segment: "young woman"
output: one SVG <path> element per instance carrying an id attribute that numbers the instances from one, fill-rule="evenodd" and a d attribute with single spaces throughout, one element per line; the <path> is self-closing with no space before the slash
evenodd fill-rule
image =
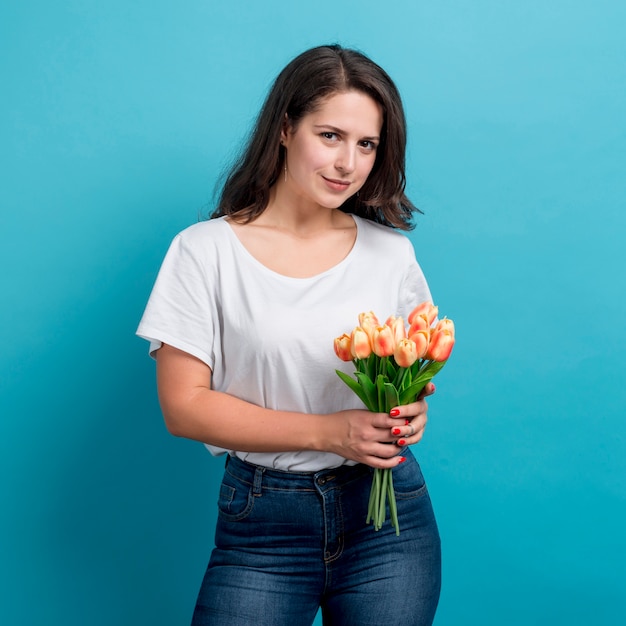
<path id="1" fill-rule="evenodd" d="M 352 373 L 351 364 L 340 363 L 333 350 L 333 339 L 352 327 L 362 310 L 405 316 L 420 302 L 432 299 L 409 240 L 396 229 L 409 229 L 415 208 L 404 194 L 405 119 L 398 91 L 386 72 L 361 53 L 336 46 L 322 46 L 304 52 L 285 67 L 272 87 L 244 152 L 226 180 L 214 218 L 192 226 L 176 236 L 165 258 L 138 331 L 156 358 L 159 399 L 170 433 L 202 442 L 215 454 L 228 453 L 220 491 L 215 545 L 194 611 L 193 624 L 219 626 L 310 626 L 320 605 L 325 625 L 361 625 L 386 623 L 424 626 L 432 623 L 440 591 L 440 543 L 431 504 L 420 468 L 408 447 L 422 439 L 428 406 L 423 398 L 385 414 L 368 412 L 335 374 L 336 367 Z M 398 538 L 390 524 L 377 531 L 365 523 L 372 468 L 393 468 L 401 533 Z"/>

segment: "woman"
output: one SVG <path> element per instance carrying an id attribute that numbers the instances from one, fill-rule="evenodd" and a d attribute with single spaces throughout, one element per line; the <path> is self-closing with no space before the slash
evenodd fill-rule
<path id="1" fill-rule="evenodd" d="M 352 327 L 361 310 L 403 315 L 431 296 L 408 239 L 395 229 L 409 229 L 415 208 L 404 194 L 405 119 L 398 91 L 386 72 L 362 54 L 336 46 L 319 46 L 300 55 L 282 71 L 271 89 L 244 152 L 226 180 L 214 218 L 192 226 L 175 237 L 162 266 L 137 334 L 149 340 L 156 360 L 159 398 L 169 432 L 202 442 L 215 454 L 228 453 L 219 499 L 215 545 L 194 612 L 193 625 L 310 625 L 321 605 L 325 624 L 432 624 L 440 588 L 440 544 L 435 521 L 422 473 L 408 447 L 422 439 L 428 406 L 422 397 L 387 414 L 369 413 L 334 373 L 342 365 L 332 349 L 333 339 Z M 377 532 L 365 523 L 372 468 L 393 468 L 401 536 L 388 525 Z"/>

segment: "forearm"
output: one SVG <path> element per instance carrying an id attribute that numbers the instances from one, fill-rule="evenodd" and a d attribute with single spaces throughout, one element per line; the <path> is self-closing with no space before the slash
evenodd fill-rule
<path id="1" fill-rule="evenodd" d="M 171 399 L 160 394 L 161 405 L 167 427 L 173 435 L 188 438 L 228 449 L 256 452 L 277 452 L 297 450 L 322 450 L 329 448 L 333 435 L 332 423 L 328 416 L 275 410 L 260 407 L 225 393 L 199 387 L 186 398 Z"/>
<path id="2" fill-rule="evenodd" d="M 234 450 L 250 452 L 281 452 L 303 450 L 331 452 L 352 460 L 378 467 L 389 467 L 398 462 L 394 457 L 399 449 L 386 444 L 397 442 L 399 436 L 406 436 L 411 430 L 405 424 L 408 418 L 419 416 L 416 423 L 422 430 L 425 423 L 425 402 L 399 407 L 398 415 L 393 416 L 361 410 L 346 410 L 328 414 L 312 414 L 268 409 L 211 388 L 211 369 L 194 357 L 165 344 L 157 352 L 157 382 L 160 403 L 168 430 L 175 435 Z M 417 435 L 407 438 L 401 445 L 413 443 L 418 440 Z"/>

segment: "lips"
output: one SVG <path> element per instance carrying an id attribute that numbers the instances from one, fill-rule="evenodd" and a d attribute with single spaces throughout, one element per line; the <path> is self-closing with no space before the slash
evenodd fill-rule
<path id="1" fill-rule="evenodd" d="M 335 179 L 331 179 L 323 176 L 324 181 L 329 188 L 336 191 L 344 191 L 350 187 L 350 181 L 341 180 Z"/>

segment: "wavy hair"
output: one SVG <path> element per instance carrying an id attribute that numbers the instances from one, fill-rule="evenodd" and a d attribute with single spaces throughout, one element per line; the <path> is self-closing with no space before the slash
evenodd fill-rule
<path id="1" fill-rule="evenodd" d="M 277 77 L 262 107 L 245 147 L 227 175 L 212 218 L 227 215 L 240 222 L 247 223 L 258 217 L 268 205 L 271 188 L 281 173 L 285 155 L 280 136 L 286 117 L 294 130 L 304 116 L 316 110 L 322 100 L 334 94 L 354 90 L 368 95 L 381 106 L 383 113 L 381 136 L 373 169 L 359 193 L 348 199 L 339 209 L 388 226 L 406 230 L 413 228 L 413 213 L 420 212 L 405 195 L 406 122 L 401 99 L 395 84 L 385 71 L 361 52 L 336 45 L 327 45 L 309 49 L 292 60 Z"/>

